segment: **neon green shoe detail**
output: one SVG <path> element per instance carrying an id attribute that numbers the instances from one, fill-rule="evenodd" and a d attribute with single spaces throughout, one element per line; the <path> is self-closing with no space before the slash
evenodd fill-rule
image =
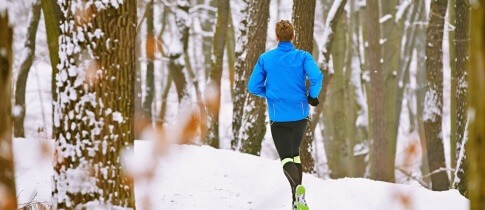
<path id="1" fill-rule="evenodd" d="M 296 209 L 299 210 L 309 210 L 309 208 L 306 203 L 305 199 L 305 195 L 306 191 L 304 186 L 302 185 L 298 185 L 296 188 L 295 197 Z"/>

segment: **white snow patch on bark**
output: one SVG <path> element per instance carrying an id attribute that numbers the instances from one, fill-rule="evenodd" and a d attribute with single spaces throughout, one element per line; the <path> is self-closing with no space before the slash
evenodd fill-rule
<path id="1" fill-rule="evenodd" d="M 113 120 L 119 123 L 122 123 L 123 121 L 123 117 L 121 113 L 116 111 L 117 112 L 113 112 L 112 114 Z"/>
<path id="2" fill-rule="evenodd" d="M 383 16 L 379 19 L 379 23 L 381 23 L 381 24 L 386 22 L 387 21 L 392 18 L 392 15 L 390 14 L 386 14 L 388 15 Z"/>
<path id="3" fill-rule="evenodd" d="M 426 121 L 435 122 L 437 116 L 442 114 L 441 106 L 439 106 L 438 101 L 438 95 L 435 90 L 428 90 L 426 93 L 425 97 L 424 106 L 424 113 L 423 120 Z"/>

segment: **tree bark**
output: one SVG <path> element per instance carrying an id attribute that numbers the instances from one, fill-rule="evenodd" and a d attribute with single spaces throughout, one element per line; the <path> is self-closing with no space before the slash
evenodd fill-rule
<path id="1" fill-rule="evenodd" d="M 213 37 L 207 36 L 203 36 L 202 40 L 202 48 L 204 56 L 204 65 L 206 80 L 209 75 L 210 69 L 211 71 L 211 67 L 212 57 L 211 59 L 212 51 L 212 45 Z M 210 11 L 206 11 L 203 13 L 206 17 L 205 20 L 201 20 L 201 27 L 203 31 L 212 31 L 212 28 L 216 19 L 216 15 L 214 12 Z M 199 5 L 200 4 L 208 4 L 209 6 L 216 7 L 217 1 L 218 0 L 198 0 Z"/>
<path id="2" fill-rule="evenodd" d="M 485 210 L 485 153 L 482 151 L 485 151 L 485 98 L 482 96 L 485 91 L 485 84 L 483 80 L 485 77 L 485 66 L 483 61 L 485 60 L 485 1 L 481 0 L 472 2 L 470 17 L 470 27 L 474 29 L 470 31 L 470 54 L 475 56 L 470 56 L 470 65 L 468 81 L 468 89 L 469 131 L 469 142 L 467 146 L 468 168 L 467 172 L 469 176 L 468 183 L 469 188 L 468 193 L 472 210 Z"/>
<path id="3" fill-rule="evenodd" d="M 347 137 L 349 133 L 346 129 L 346 123 L 349 119 L 345 109 L 346 105 L 349 101 L 345 100 L 346 90 L 346 71 L 350 70 L 346 68 L 349 46 L 347 44 L 348 28 L 346 15 L 344 13 L 335 32 L 334 48 L 331 50 L 334 73 L 334 77 L 332 82 L 329 87 L 328 103 L 331 105 L 327 116 L 323 116 L 329 118 L 328 123 L 325 127 L 332 130 L 332 135 L 324 142 L 327 156 L 327 162 L 331 172 L 330 177 L 335 179 L 337 178 L 350 177 L 353 166 L 350 160 L 353 155 L 353 147 L 349 152 L 350 144 Z"/>
<path id="4" fill-rule="evenodd" d="M 454 29 L 450 29 L 448 32 L 449 56 L 449 60 L 451 75 L 451 79 L 450 98 L 451 96 L 450 105 L 450 165 L 451 169 L 456 167 L 456 159 L 457 141 L 456 143 L 457 137 L 457 128 L 456 126 L 457 122 L 456 109 L 457 104 L 457 100 L 453 100 L 453 98 L 456 94 L 456 77 L 455 77 L 457 69 L 456 68 L 456 57 L 455 36 L 455 32 L 457 32 L 456 26 L 456 22 L 455 9 L 457 5 L 456 0 L 449 0 L 447 14 L 449 23 L 454 26 Z M 453 173 L 451 173 L 451 179 L 453 183 L 455 178 Z M 449 27 L 445 27 L 445 29 Z"/>
<path id="5" fill-rule="evenodd" d="M 416 115 L 417 121 L 417 126 L 421 148 L 422 154 L 421 159 L 421 171 L 423 175 L 430 173 L 428 164 L 428 160 L 426 142 L 426 137 L 425 133 L 423 115 L 424 117 L 424 101 L 426 90 L 426 83 L 427 79 L 426 72 L 425 48 L 426 42 L 426 31 L 425 26 L 420 24 L 416 26 L 417 39 L 416 46 L 417 67 L 416 78 L 416 83 L 417 87 L 416 92 L 416 103 L 417 111 Z M 427 20 L 426 12 L 420 12 L 419 15 L 418 22 L 426 22 Z M 417 6 L 418 7 L 425 8 L 425 1 L 421 0 Z M 428 184 L 432 183 L 428 175 L 427 177 L 422 180 Z"/>
<path id="6" fill-rule="evenodd" d="M 60 58 L 59 73 L 57 78 L 58 96 L 55 106 L 54 124 L 57 128 L 55 154 L 53 194 L 53 209 L 108 207 L 116 206 L 127 208 L 135 208 L 133 181 L 127 177 L 122 169 L 121 154 L 123 150 L 132 148 L 134 137 L 134 103 L 136 24 L 136 0 L 125 0 L 121 5 L 117 2 L 109 2 L 98 4 L 87 4 L 81 0 L 65 0 L 58 2 L 64 15 L 61 25 L 65 26 L 59 39 L 59 54 Z M 83 37 L 78 39 L 72 37 Z"/>
<path id="7" fill-rule="evenodd" d="M 359 43 L 357 39 L 359 35 L 359 12 L 356 11 L 355 4 L 349 4 L 348 34 L 346 38 L 347 46 L 348 46 L 346 63 L 345 78 L 345 90 L 343 107 L 345 107 L 345 122 L 346 140 L 348 145 L 347 149 L 349 166 L 348 165 L 349 177 L 364 177 L 366 165 L 365 160 L 366 153 L 365 148 L 367 136 L 366 131 L 368 128 L 365 122 L 358 122 L 357 120 L 359 116 L 365 116 L 366 105 L 362 88 L 361 80 L 356 78 L 361 78 L 361 70 L 359 65 L 356 64 L 359 62 L 358 49 Z"/>
<path id="8" fill-rule="evenodd" d="M 13 44 L 13 30 L 9 22 L 8 11 L 0 11 L 0 92 L 0 96 L 3 100 L 0 101 L 0 116 L 3 120 L 0 120 L 0 150 L 2 153 L 0 156 L 0 187 L 2 190 L 2 200 L 0 203 L 0 209 L 11 210 L 17 209 L 17 197 L 15 185 L 15 176 L 12 137 L 12 125 L 11 100 L 7 100 L 11 98 L 11 80 L 12 74 L 13 52 L 12 48 Z"/>
<path id="9" fill-rule="evenodd" d="M 59 6 L 56 2 L 56 0 L 41 0 L 41 5 L 44 16 L 46 31 L 50 61 L 52 69 L 51 80 L 51 89 L 52 99 L 55 100 L 57 96 L 55 79 L 58 71 L 57 66 L 59 63 L 59 57 L 58 50 L 59 48 L 58 43 L 58 39 L 60 32 L 59 23 L 62 15 Z M 52 138 L 54 138 L 56 134 L 56 130 L 54 124 L 52 127 Z M 54 114 L 54 107 L 52 104 L 52 118 Z"/>
<path id="10" fill-rule="evenodd" d="M 442 127 L 443 95 L 443 64 L 442 60 L 443 56 L 442 48 L 443 40 L 443 34 L 447 4 L 447 0 L 435 0 L 431 2 L 430 12 L 430 16 L 426 34 L 427 39 L 426 43 L 426 52 L 427 88 L 424 103 L 424 118 L 423 116 L 425 130 L 429 169 L 432 172 L 446 167 L 444 153 Z M 431 175 L 432 185 L 432 189 L 440 191 L 449 189 L 450 184 L 447 173 L 443 171 Z"/>
<path id="11" fill-rule="evenodd" d="M 394 181 L 394 171 L 397 135 L 399 125 L 401 109 L 402 107 L 403 86 L 399 86 L 399 77 L 404 74 L 405 68 L 400 68 L 399 64 L 401 59 L 401 43 L 403 35 L 404 21 L 406 17 L 402 17 L 398 20 L 397 12 L 398 0 L 386 0 L 381 2 L 381 15 L 392 15 L 392 18 L 382 23 L 381 38 L 384 42 L 382 45 L 382 77 L 384 97 L 385 100 L 377 103 L 384 103 L 384 108 L 385 112 L 381 112 L 384 117 L 384 123 L 386 126 L 385 134 L 386 148 L 382 148 L 389 153 L 386 155 L 387 159 L 386 167 L 390 167 L 386 171 L 391 174 L 389 181 Z"/>
<path id="12" fill-rule="evenodd" d="M 383 80 L 384 73 L 382 65 L 382 50 L 380 42 L 381 36 L 381 31 L 379 22 L 380 14 L 379 4 L 378 0 L 369 0 L 366 5 L 366 31 L 368 42 L 368 47 L 366 48 L 366 52 L 370 68 L 371 90 L 372 101 L 371 99 L 372 125 L 373 141 L 371 145 L 370 160 L 370 178 L 377 180 L 390 182 L 394 182 L 394 164 L 389 160 L 394 160 L 394 157 L 390 157 L 389 150 L 392 144 L 391 141 L 386 134 L 387 125 L 385 123 L 385 117 L 382 113 L 385 107 L 384 89 L 385 85 L 385 80 Z"/>
<path id="13" fill-rule="evenodd" d="M 27 31 L 27 35 L 23 50 L 25 51 L 22 58 L 23 60 L 20 66 L 19 74 L 18 74 L 16 82 L 15 95 L 15 103 L 16 109 L 21 110 L 18 114 L 14 119 L 14 137 L 25 137 L 24 130 L 25 107 L 25 94 L 27 81 L 29 73 L 35 57 L 35 53 L 36 37 L 38 25 L 40 18 L 41 8 L 41 4 L 40 0 L 36 0 L 32 5 L 32 13 L 31 17 Z"/>
<path id="14" fill-rule="evenodd" d="M 160 110 L 159 119 L 163 122 L 165 122 L 165 118 L 167 105 L 168 100 L 167 102 L 168 95 L 172 86 L 172 78 L 170 74 L 170 72 L 167 76 L 165 88 L 164 86 L 163 91 L 161 98 L 162 100 Z"/>
<path id="15" fill-rule="evenodd" d="M 235 64 L 235 40 L 236 42 L 235 34 L 235 30 L 233 24 L 231 11 L 229 9 L 228 20 L 228 25 L 226 41 L 226 49 L 228 65 L 229 74 L 229 78 L 231 93 L 231 97 L 234 97 L 234 92 Z"/>
<path id="16" fill-rule="evenodd" d="M 400 74 L 398 78 L 398 84 L 397 97 L 398 104 L 401 104 L 406 92 L 403 91 L 407 88 L 407 97 L 412 97 L 407 100 L 407 107 L 408 105 L 410 123 L 408 133 L 413 133 L 416 129 L 416 113 L 412 111 L 413 104 L 412 95 L 413 93 L 409 87 L 411 74 L 410 73 L 411 67 L 411 63 L 413 59 L 413 55 L 416 48 L 419 26 L 414 25 L 405 27 L 405 32 L 406 40 L 410 40 L 404 44 L 402 55 L 399 64 L 399 69 L 403 69 Z M 415 4 L 408 6 L 410 7 L 407 20 L 411 23 L 416 23 L 423 14 L 425 9 L 421 5 L 423 0 L 418 0 Z M 402 107 L 398 109 L 398 113 L 401 113 Z"/>
<path id="17" fill-rule="evenodd" d="M 315 9 L 316 1 L 314 0 L 303 1 L 297 0 L 293 0 L 293 14 L 292 19 L 293 19 L 295 35 L 294 40 L 295 47 L 306 51 L 312 54 L 313 44 L 313 33 L 314 27 Z M 300 154 L 302 161 L 303 170 L 306 172 L 315 172 L 315 161 L 312 155 L 313 153 L 313 137 L 311 138 L 303 138 L 300 148 Z M 312 137 L 314 134 L 314 128 L 311 132 Z"/>
<path id="18" fill-rule="evenodd" d="M 189 98 L 189 94 L 187 77 L 185 75 L 189 73 L 186 67 L 187 73 L 183 72 L 184 68 L 187 65 L 184 58 L 184 49 L 188 48 L 189 30 L 186 20 L 187 17 L 180 15 L 186 13 L 188 16 L 189 4 L 187 0 L 183 0 L 181 1 L 177 1 L 177 5 L 175 5 L 175 23 L 177 28 L 176 33 L 172 35 L 172 39 L 171 44 L 178 46 L 174 47 L 168 47 L 172 50 L 168 52 L 170 61 L 169 64 L 169 70 L 176 88 L 177 93 L 179 102 L 184 107 L 184 103 L 188 103 Z M 182 45 L 182 50 L 178 48 Z"/>
<path id="19" fill-rule="evenodd" d="M 314 26 L 315 10 L 316 0 L 309 0 L 305 1 L 295 0 L 293 2 L 293 15 L 292 17 L 294 25 L 294 43 L 296 48 L 304 50 L 312 54 L 313 44 L 313 34 Z"/>
<path id="20" fill-rule="evenodd" d="M 153 111 L 152 105 L 155 93 L 154 74 L 154 61 L 156 50 L 156 43 L 154 23 L 154 1 L 152 0 L 147 3 L 147 10 L 146 14 L 147 20 L 146 24 L 147 28 L 147 32 L 145 41 L 146 45 L 145 50 L 145 55 L 147 60 L 146 67 L 146 75 L 145 80 L 146 84 L 145 89 L 145 95 L 143 103 L 143 114 L 146 119 L 153 120 L 152 109 Z"/>
<path id="21" fill-rule="evenodd" d="M 166 81 L 164 87 L 162 88 L 161 101 L 160 110 L 158 119 L 162 121 L 163 122 L 165 122 L 165 116 L 166 112 L 167 102 L 168 95 L 172 86 L 172 81 L 173 83 L 172 77 L 170 73 L 170 71 L 169 70 L 166 77 Z M 164 7 L 162 17 L 161 19 L 162 27 L 157 39 L 157 44 L 159 47 L 159 49 L 163 56 L 167 56 L 163 48 L 163 36 L 167 27 L 167 22 L 168 16 L 170 12 L 170 8 L 168 7 Z"/>
<path id="22" fill-rule="evenodd" d="M 228 27 L 228 19 L 230 7 L 229 0 L 217 0 L 217 23 L 214 36 L 213 45 L 213 58 L 211 71 L 209 75 L 209 87 L 215 88 L 216 92 L 216 100 L 212 108 L 209 107 L 208 117 L 209 121 L 209 125 L 206 139 L 208 144 L 213 147 L 219 148 L 219 119 L 221 92 L 221 82 L 223 67 L 224 50 L 226 42 L 227 33 Z"/>
<path id="23" fill-rule="evenodd" d="M 250 76 L 259 56 L 265 51 L 269 14 L 269 10 L 270 0 L 252 1 L 244 0 L 246 6 L 242 11 L 243 15 L 248 19 L 242 19 L 240 26 L 239 38 L 238 45 L 240 42 L 241 46 L 237 52 L 236 50 L 235 86 L 233 102 L 233 138 L 231 142 L 231 147 L 242 152 L 252 154 L 259 155 L 261 148 L 261 143 L 264 137 L 266 130 L 265 114 L 266 108 L 264 99 L 250 95 L 247 90 L 246 86 Z"/>
<path id="24" fill-rule="evenodd" d="M 335 36 L 334 31 L 336 31 L 337 26 L 341 16 L 343 14 L 345 3 L 346 5 L 347 0 L 340 0 L 333 2 L 331 10 L 336 12 L 332 15 L 328 15 L 326 20 L 325 27 L 327 37 L 324 37 L 325 42 L 321 46 L 319 54 L 318 62 L 321 67 L 322 74 L 324 75 L 323 86 L 320 95 L 317 97 L 320 103 L 324 104 L 326 97 L 327 90 L 329 85 L 332 80 L 333 76 L 330 72 L 328 63 L 330 59 L 330 54 Z M 314 132 L 317 125 L 320 120 L 320 117 L 323 111 L 323 105 L 320 105 L 315 108 L 313 113 L 310 118 L 310 123 L 307 127 L 304 138 L 303 138 L 301 147 L 311 148 L 310 146 L 314 140 Z M 303 168 L 305 172 L 315 172 L 314 163 L 312 157 L 302 157 Z M 303 154 L 312 154 L 310 152 Z M 307 146 L 303 146 L 306 144 Z"/>
<path id="25" fill-rule="evenodd" d="M 454 77 L 453 83 L 456 88 L 455 95 L 451 95 L 451 100 L 456 102 L 456 110 L 450 114 L 456 116 L 456 156 L 451 156 L 451 160 L 456 158 L 457 162 L 457 169 L 456 174 L 457 182 L 455 182 L 455 186 L 463 195 L 467 196 L 467 182 L 466 178 L 467 162 L 466 154 L 460 157 L 460 153 L 466 148 L 466 141 L 465 136 L 467 120 L 467 85 L 468 77 L 467 73 L 469 56 L 469 48 L 468 44 L 469 40 L 469 16 L 470 6 L 468 0 L 456 0 L 455 12 L 456 16 L 455 30 L 456 30 L 454 38 L 456 60 L 455 61 L 455 72 L 452 72 L 452 77 Z"/>

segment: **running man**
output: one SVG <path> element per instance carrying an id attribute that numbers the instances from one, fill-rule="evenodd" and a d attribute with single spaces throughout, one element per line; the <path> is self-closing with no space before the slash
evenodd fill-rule
<path id="1" fill-rule="evenodd" d="M 294 37 L 294 31 L 293 26 L 288 20 L 281 20 L 276 25 L 276 37 L 279 42 L 276 48 L 260 55 L 248 83 L 248 90 L 251 94 L 265 98 L 267 102 L 267 106 L 271 125 L 271 131 L 275 146 L 280 157 L 284 173 L 290 184 L 292 192 L 293 204 L 292 202 L 293 209 L 302 210 L 308 209 L 305 199 L 305 189 L 302 184 L 302 167 L 299 152 L 301 142 L 306 130 L 309 113 L 309 104 L 316 107 L 319 103 L 318 98 L 322 85 L 323 76 L 311 54 L 305 51 L 295 48 L 291 42 Z M 306 83 L 306 77 L 309 81 L 309 87 L 307 92 Z"/>

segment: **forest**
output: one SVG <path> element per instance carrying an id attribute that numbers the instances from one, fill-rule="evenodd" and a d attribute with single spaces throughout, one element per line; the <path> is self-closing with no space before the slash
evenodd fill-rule
<path id="1" fill-rule="evenodd" d="M 306 126 L 299 149 L 305 184 L 344 181 L 372 180 L 392 184 L 397 187 L 413 186 L 415 190 L 401 196 L 397 201 L 362 209 L 430 209 L 434 205 L 412 199 L 423 189 L 440 199 L 449 191 L 452 199 L 463 200 L 462 209 L 485 210 L 485 0 L 137 0 L 0 0 L 0 209 L 125 209 L 267 209 L 257 205 L 268 198 L 249 198 L 245 201 L 201 207 L 163 205 L 157 208 L 152 203 L 163 203 L 157 195 L 164 190 L 152 187 L 164 172 L 159 168 L 179 169 L 186 168 L 171 157 L 229 160 L 224 166 L 203 162 L 197 163 L 193 173 L 218 183 L 223 190 L 243 188 L 209 176 L 214 171 L 231 177 L 237 182 L 239 167 L 251 167 L 243 161 L 257 156 L 260 165 L 267 159 L 274 161 L 257 170 L 271 171 L 287 194 L 287 184 L 279 163 L 278 149 L 274 145 L 268 101 L 248 92 L 248 82 L 263 53 L 277 48 L 281 42 L 275 31 L 279 20 L 289 20 L 294 26 L 293 46 L 311 54 L 323 76 L 322 87 L 317 99 L 320 105 L 310 107 Z M 182 179 L 187 176 L 175 173 L 163 178 L 180 180 L 184 188 L 197 187 Z M 328 209 L 318 205 L 318 193 L 307 199 L 312 209 Z M 212 196 L 170 200 L 178 204 L 212 198 Z M 254 184 L 262 172 L 252 171 L 253 175 L 244 185 Z M 37 176 L 45 181 L 33 184 L 28 180 Z M 172 196 L 178 192 L 171 188 L 163 195 Z M 314 186 L 307 191 L 310 197 L 313 189 L 327 190 Z M 329 209 L 354 209 L 337 205 Z M 30 168 L 41 168 L 42 172 L 29 172 Z M 334 187 L 345 192 L 346 184 Z M 228 193 L 223 195 L 233 199 L 239 196 Z"/>

